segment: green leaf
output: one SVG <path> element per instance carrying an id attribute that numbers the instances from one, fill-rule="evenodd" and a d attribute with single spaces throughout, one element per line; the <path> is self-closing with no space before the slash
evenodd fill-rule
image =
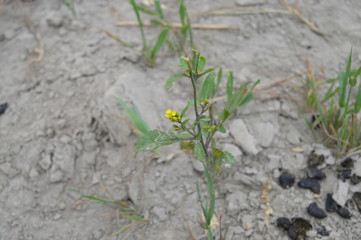
<path id="1" fill-rule="evenodd" d="M 156 16 L 158 15 L 157 12 L 150 10 L 146 8 L 142 7 L 138 5 L 137 6 L 138 11 L 142 12 L 149 15 Z"/>
<path id="2" fill-rule="evenodd" d="M 198 68 L 197 68 L 199 72 L 203 72 L 202 71 L 205 66 L 207 61 L 205 57 L 204 56 L 200 56 L 198 63 Z"/>
<path id="3" fill-rule="evenodd" d="M 143 45 L 143 51 L 147 51 L 148 48 L 145 36 L 143 22 L 140 16 L 140 15 L 139 11 L 143 11 L 144 9 L 137 5 L 135 1 L 136 0 L 130 0 L 130 2 L 133 7 L 133 9 L 135 13 L 139 26 L 139 27 L 141 34 Z"/>
<path id="4" fill-rule="evenodd" d="M 222 68 L 220 68 L 217 75 L 217 85 L 216 83 L 217 89 L 219 87 L 222 80 L 223 71 Z"/>
<path id="5" fill-rule="evenodd" d="M 158 36 L 157 42 L 156 43 L 153 48 L 151 52 L 150 58 L 153 60 L 155 59 L 157 53 L 160 49 L 162 45 L 163 45 L 165 41 L 169 30 L 167 29 L 163 29 L 165 30 L 162 30 Z"/>
<path id="6" fill-rule="evenodd" d="M 199 140 L 195 146 L 194 151 L 197 159 L 202 162 L 205 160 L 205 152 L 201 143 L 200 144 Z"/>
<path id="7" fill-rule="evenodd" d="M 227 102 L 226 105 L 225 109 L 230 113 L 232 113 L 236 108 L 246 104 L 252 100 L 253 98 L 253 91 L 255 87 L 259 84 L 260 80 L 257 80 L 250 89 L 247 89 L 249 83 L 246 83 L 241 86 L 231 97 Z"/>
<path id="8" fill-rule="evenodd" d="M 228 102 L 231 97 L 233 93 L 233 83 L 234 81 L 233 72 L 229 72 L 228 74 L 227 85 L 226 91 L 227 95 Z"/>
<path id="9" fill-rule="evenodd" d="M 234 164 L 235 163 L 235 159 L 233 155 L 230 153 L 226 151 L 223 151 L 223 155 L 222 158 L 221 158 L 224 163 Z"/>
<path id="10" fill-rule="evenodd" d="M 150 22 L 152 25 L 164 27 L 166 28 L 170 28 L 170 25 L 164 22 L 157 20 L 154 19 L 150 20 Z"/>
<path id="11" fill-rule="evenodd" d="M 183 117 L 191 106 L 195 104 L 194 103 L 193 101 L 189 101 L 186 106 L 182 111 L 180 115 L 182 117 Z"/>
<path id="12" fill-rule="evenodd" d="M 182 56 L 180 59 L 180 64 L 179 68 L 184 70 L 188 70 L 188 59 L 186 57 Z"/>
<path id="13" fill-rule="evenodd" d="M 167 80 L 165 86 L 166 89 L 168 89 L 172 88 L 173 85 L 176 80 L 182 77 L 183 77 L 187 76 L 183 73 L 178 73 L 171 75 Z"/>
<path id="14" fill-rule="evenodd" d="M 230 112 L 227 110 L 225 109 L 219 114 L 218 119 L 220 123 L 222 123 L 230 116 Z"/>
<path id="15" fill-rule="evenodd" d="M 223 125 L 219 125 L 217 129 L 219 131 L 222 133 L 226 133 L 227 132 Z"/>
<path id="16" fill-rule="evenodd" d="M 120 213 L 120 217 L 121 216 L 128 219 L 135 221 L 148 221 L 148 219 L 145 219 L 141 217 L 135 215 L 131 215 Z"/>
<path id="17" fill-rule="evenodd" d="M 213 97 L 215 89 L 215 78 L 216 76 L 214 72 L 211 72 L 206 78 L 203 85 L 201 93 L 201 100 L 203 101 L 212 97 Z"/>
<path id="18" fill-rule="evenodd" d="M 118 98 L 116 98 L 117 101 L 125 111 L 130 119 L 132 123 L 139 132 L 135 132 L 136 136 L 140 136 L 149 132 L 149 130 L 148 126 L 141 116 L 139 111 L 135 105 L 134 106 L 134 103 L 132 107 L 130 107 L 122 100 Z"/>
<path id="19" fill-rule="evenodd" d="M 93 200 L 100 202 L 104 204 L 113 204 L 119 202 L 115 200 L 111 200 L 95 197 L 96 196 L 87 195 L 82 195 L 82 197 Z"/>
<path id="20" fill-rule="evenodd" d="M 173 133 L 166 133 L 159 130 L 152 130 L 147 133 L 139 138 L 136 147 L 136 152 L 143 151 L 149 151 L 154 150 L 162 146 L 169 145 L 176 142 L 181 140 Z"/>
<path id="21" fill-rule="evenodd" d="M 183 134 L 179 134 L 177 135 L 178 139 L 183 140 L 189 140 L 193 138 L 193 136 L 189 133 L 181 133 Z"/>
<path id="22" fill-rule="evenodd" d="M 61 0 L 62 3 L 70 10 L 71 10 L 72 13 L 75 18 L 77 14 L 76 15 L 76 11 L 75 6 L 73 1 L 65 0 Z"/>
<path id="23" fill-rule="evenodd" d="M 360 111 L 361 107 L 361 83 L 360 81 L 357 94 L 354 108 L 354 111 L 357 115 L 359 111 Z"/>
<path id="24" fill-rule="evenodd" d="M 207 69 L 199 75 L 199 78 L 203 76 L 208 73 L 212 72 L 216 69 L 214 68 L 210 68 L 208 69 Z"/>
<path id="25" fill-rule="evenodd" d="M 207 212 L 206 225 L 210 226 L 212 218 L 214 213 L 215 201 L 215 195 L 214 191 L 213 180 L 211 175 L 208 169 L 205 166 L 205 172 L 207 180 L 208 194 L 209 199 L 210 203 L 209 204 L 209 208 Z"/>
<path id="26" fill-rule="evenodd" d="M 158 0 L 154 0 L 154 2 L 156 9 L 157 12 L 159 17 L 162 19 L 164 19 L 164 16 L 160 1 Z"/>

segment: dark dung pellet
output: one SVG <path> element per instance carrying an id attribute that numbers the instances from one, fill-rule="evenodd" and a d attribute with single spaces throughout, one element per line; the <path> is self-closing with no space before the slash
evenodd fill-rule
<path id="1" fill-rule="evenodd" d="M 354 193 L 352 198 L 356 205 L 359 211 L 361 212 L 361 192 L 356 192 Z"/>
<path id="2" fill-rule="evenodd" d="M 338 206 L 336 201 L 332 198 L 332 194 L 330 193 L 328 193 L 326 199 L 325 207 L 326 211 L 331 212 L 336 212 L 338 210 Z"/>
<path id="3" fill-rule="evenodd" d="M 356 175 L 357 174 L 353 174 L 351 177 L 350 182 L 352 185 L 356 185 L 361 182 L 361 177 Z"/>
<path id="4" fill-rule="evenodd" d="M 352 175 L 352 170 L 350 169 L 345 169 L 347 170 L 342 170 L 339 174 L 341 179 L 351 179 Z"/>
<path id="5" fill-rule="evenodd" d="M 317 229 L 317 233 L 321 235 L 322 236 L 329 236 L 330 234 L 329 230 L 328 232 L 325 226 L 322 226 Z"/>
<path id="6" fill-rule="evenodd" d="M 0 105 L 0 114 L 1 116 L 4 112 L 5 114 L 5 112 L 8 107 L 8 103 L 3 103 L 1 104 Z"/>
<path id="7" fill-rule="evenodd" d="M 286 189 L 292 187 L 295 182 L 295 176 L 291 174 L 287 173 L 284 173 L 279 176 L 279 182 L 280 186 Z"/>
<path id="8" fill-rule="evenodd" d="M 301 238 L 306 238 L 306 232 L 312 229 L 312 225 L 309 222 L 309 221 L 302 218 L 293 218 L 292 221 L 292 223 L 288 230 L 288 235 L 292 240 L 303 239 Z"/>
<path id="9" fill-rule="evenodd" d="M 324 163 L 325 160 L 325 156 L 323 155 L 317 155 L 314 150 L 310 153 L 310 154 L 307 161 L 308 165 L 309 166 L 307 167 L 314 168 Z"/>
<path id="10" fill-rule="evenodd" d="M 350 217 L 351 219 L 352 213 L 345 207 L 341 207 L 339 208 L 338 208 L 337 212 L 341 217 L 349 219 Z"/>
<path id="11" fill-rule="evenodd" d="M 346 159 L 342 161 L 341 166 L 346 169 L 352 169 L 354 166 L 354 161 L 353 159 L 348 157 L 347 159 L 346 157 Z"/>
<path id="12" fill-rule="evenodd" d="M 303 179 L 298 182 L 298 186 L 302 188 L 309 189 L 313 192 L 317 194 L 320 194 L 320 188 L 321 188 L 320 184 L 317 179 L 310 178 L 307 178 Z"/>
<path id="13" fill-rule="evenodd" d="M 309 178 L 313 178 L 318 180 L 322 180 L 322 179 L 326 178 L 326 177 L 325 173 L 320 170 L 316 168 L 309 168 L 307 172 Z"/>
<path id="14" fill-rule="evenodd" d="M 281 217 L 276 220 L 277 226 L 285 230 L 288 230 L 291 224 L 291 221 L 287 218 L 285 217 Z"/>
<path id="15" fill-rule="evenodd" d="M 324 210 L 323 210 L 316 205 L 318 204 L 314 202 L 312 203 L 308 206 L 307 211 L 310 215 L 320 219 L 322 219 L 326 217 L 327 217 L 327 215 Z"/>

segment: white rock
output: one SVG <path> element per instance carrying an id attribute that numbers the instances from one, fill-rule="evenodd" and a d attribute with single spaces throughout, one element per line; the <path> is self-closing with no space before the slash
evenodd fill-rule
<path id="1" fill-rule="evenodd" d="M 287 139 L 290 143 L 294 145 L 298 145 L 300 143 L 300 139 L 301 137 L 299 133 L 296 129 L 292 129 L 292 130 L 288 132 L 286 138 L 287 136 Z"/>
<path id="2" fill-rule="evenodd" d="M 41 168 L 42 169 L 45 171 L 46 171 L 51 167 L 52 163 L 50 155 L 46 154 L 48 155 L 46 155 L 39 161 L 39 165 Z"/>
<path id="3" fill-rule="evenodd" d="M 348 196 L 349 188 L 349 184 L 348 182 L 344 182 L 341 180 L 339 180 L 336 184 L 334 188 L 333 194 L 333 198 L 339 205 L 343 207 L 345 204 L 347 200 Z"/>
<path id="4" fill-rule="evenodd" d="M 232 154 L 235 158 L 241 157 L 243 154 L 241 150 L 236 146 L 232 144 L 227 143 L 222 146 L 222 148 L 223 150 L 228 152 Z"/>
<path id="5" fill-rule="evenodd" d="M 198 160 L 193 160 L 192 162 L 193 168 L 197 171 L 201 173 L 204 172 L 204 168 L 202 163 Z"/>
<path id="6" fill-rule="evenodd" d="M 254 137 L 249 133 L 248 129 L 241 118 L 236 120 L 233 120 L 230 124 L 230 132 L 233 137 L 234 137 L 235 141 L 235 143 L 241 147 L 248 155 L 256 155 L 260 152 L 257 148 L 257 143 Z"/>
<path id="7" fill-rule="evenodd" d="M 269 147 L 271 144 L 274 138 L 277 129 L 272 123 L 268 122 L 262 123 L 264 122 L 258 122 L 260 123 L 255 123 L 255 127 L 251 129 L 255 130 L 254 131 L 254 135 L 256 139 L 260 146 L 265 147 Z"/>

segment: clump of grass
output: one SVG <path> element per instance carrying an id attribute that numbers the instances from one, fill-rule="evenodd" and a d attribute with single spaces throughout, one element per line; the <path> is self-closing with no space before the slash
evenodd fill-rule
<path id="1" fill-rule="evenodd" d="M 194 49 L 191 58 L 182 57 L 180 68 L 183 72 L 172 75 L 167 81 L 165 87 L 170 89 L 176 80 L 182 78 L 188 78 L 193 91 L 193 99 L 187 103 L 183 110 L 179 112 L 168 109 L 165 113 L 165 117 L 169 119 L 173 124 L 172 130 L 165 132 L 158 130 L 152 130 L 140 137 L 136 147 L 137 151 L 151 151 L 163 146 L 179 142 L 190 152 L 194 153 L 196 159 L 202 163 L 204 168 L 207 185 L 207 199 L 202 199 L 199 185 L 197 183 L 197 189 L 198 197 L 204 218 L 209 240 L 213 240 L 213 236 L 211 224 L 214 215 L 216 198 L 214 188 L 214 178 L 221 173 L 223 163 L 233 164 L 235 161 L 231 153 L 224 151 L 218 147 L 215 137 L 216 131 L 225 132 L 224 123 L 236 109 L 250 102 L 253 98 L 253 90 L 259 81 L 250 86 L 250 83 L 245 83 L 235 91 L 233 84 L 234 81 L 232 72 L 228 74 L 227 87 L 227 97 L 226 102 L 219 113 L 216 114 L 217 107 L 215 106 L 216 102 L 213 100 L 215 96 L 222 78 L 222 71 L 220 70 L 217 75 L 214 68 L 205 69 L 207 59 Z M 192 106 L 195 117 L 192 119 L 186 117 L 187 113 Z"/>
<path id="2" fill-rule="evenodd" d="M 71 0 L 61 0 L 62 4 L 66 6 L 72 13 L 75 18 L 77 14 L 76 11 L 74 2 Z"/>
<path id="3" fill-rule="evenodd" d="M 361 149 L 361 120 L 359 114 L 361 107 L 361 81 L 358 79 L 361 73 L 361 67 L 356 70 L 352 71 L 352 50 L 348 58 L 345 71 L 341 72 L 336 78 L 323 81 L 317 81 L 311 73 L 307 75 L 305 87 L 305 98 L 307 107 L 313 111 L 313 117 L 312 121 L 307 120 L 307 124 L 315 134 L 320 133 L 322 137 L 328 146 L 335 148 L 338 155 Z M 322 97 L 319 88 L 322 86 L 328 86 L 326 93 Z"/>
<path id="4" fill-rule="evenodd" d="M 179 10 L 178 12 L 181 24 L 180 30 L 173 25 L 166 17 L 164 13 L 163 8 L 159 0 L 154 0 L 154 9 L 140 6 L 142 5 L 137 4 L 135 0 L 130 0 L 130 4 L 131 4 L 137 20 L 142 41 L 142 50 L 139 51 L 146 59 L 149 66 L 154 67 L 156 63 L 157 54 L 164 45 L 167 45 L 170 50 L 176 52 L 180 55 L 185 55 L 185 48 L 188 38 L 190 47 L 194 49 L 194 46 L 192 30 L 186 6 L 183 0 L 178 0 L 179 4 Z M 161 28 L 161 29 L 153 46 L 148 41 L 144 29 L 145 24 L 141 15 L 144 14 L 154 18 L 149 22 L 153 25 Z M 106 34 L 124 46 L 137 51 L 133 46 L 122 40 L 114 34 L 113 34 L 105 30 Z"/>

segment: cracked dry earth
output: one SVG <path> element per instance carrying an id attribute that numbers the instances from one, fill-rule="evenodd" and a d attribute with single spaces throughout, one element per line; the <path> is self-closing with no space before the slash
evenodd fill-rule
<path id="1" fill-rule="evenodd" d="M 158 158 L 146 153 L 134 156 L 135 137 L 126 123 L 115 116 L 126 117 L 114 100 L 115 96 L 135 103 L 150 127 L 166 130 L 170 127 L 162 113 L 168 108 L 181 109 L 191 96 L 190 85 L 180 80 L 171 91 L 166 91 L 163 86 L 168 76 L 177 71 L 178 58 L 163 48 L 158 57 L 158 65 L 154 68 L 147 67 L 138 55 L 107 37 L 101 29 L 106 29 L 140 48 L 141 43 L 138 29 L 134 27 L 116 27 L 116 21 L 136 20 L 128 1 L 103 0 L 76 0 L 77 18 L 59 1 L 36 0 L 32 1 L 0 1 L 0 104 L 9 104 L 0 116 L 0 240 L 32 240 L 165 239 L 206 239 L 200 217 L 201 212 L 195 192 L 197 180 L 205 190 L 203 174 L 192 157 L 172 147 L 162 149 Z M 352 185 L 339 179 L 334 169 L 342 160 L 333 157 L 328 149 L 314 141 L 303 119 L 310 116 L 302 114 L 290 100 L 257 92 L 257 99 L 239 111 L 228 124 L 229 133 L 218 135 L 220 145 L 235 155 L 238 162 L 232 167 L 226 166 L 221 176 L 216 179 L 217 200 L 216 215 L 221 218 L 222 239 L 289 240 L 286 232 L 276 226 L 276 219 L 280 217 L 301 217 L 308 220 L 313 227 L 307 234 L 307 239 L 361 239 L 361 214 L 349 200 L 354 192 L 360 192 L 361 184 Z M 348 53 L 352 46 L 354 66 L 361 66 L 361 0 L 320 0 L 298 1 L 304 17 L 312 21 L 324 35 L 317 34 L 296 17 L 288 14 L 256 13 L 246 15 L 200 16 L 195 13 L 224 6 L 288 10 L 277 0 L 243 0 L 211 1 L 186 1 L 193 23 L 226 25 L 238 28 L 226 30 L 194 30 L 195 41 L 211 65 L 223 66 L 225 71 L 233 71 L 238 85 L 242 82 L 259 79 L 265 84 L 292 76 L 291 82 L 300 88 L 306 67 L 305 60 L 309 60 L 317 73 L 327 78 L 335 77 L 344 67 Z M 279 186 L 278 177 L 284 171 L 292 173 L 298 181 L 305 176 L 308 156 L 315 149 L 328 160 L 319 167 L 328 175 L 321 183 L 321 191 L 318 195 L 294 185 L 287 190 Z M 125 234 L 118 236 L 110 235 L 130 222 L 118 216 L 116 208 L 84 200 L 80 194 L 126 201 L 132 204 L 148 222 L 136 225 Z M 324 209 L 327 192 L 344 200 L 353 217 L 346 219 L 335 213 L 328 213 L 326 218 L 318 219 L 308 214 L 306 209 L 312 201 Z M 299 94 L 287 83 L 267 91 L 295 96 Z M 177 1 L 163 1 L 170 16 L 177 7 Z M 155 40 L 157 28 L 146 28 L 148 39 Z M 354 173 L 360 175 L 360 156 L 356 155 Z M 322 236 L 316 229 L 325 228 L 330 236 Z M 271 210 L 268 221 L 264 221 L 265 214 Z M 216 228 L 216 240 L 221 235 Z"/>

